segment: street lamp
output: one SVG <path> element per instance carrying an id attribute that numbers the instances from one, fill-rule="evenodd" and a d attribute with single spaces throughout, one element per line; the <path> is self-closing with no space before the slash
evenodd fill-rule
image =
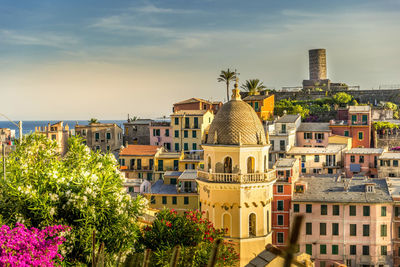
<path id="1" fill-rule="evenodd" d="M 10 119 L 10 118 L 5 115 L 1 113 L 0 114 L 0 115 L 4 117 L 12 123 L 17 127 L 19 128 L 19 138 L 21 144 L 22 141 L 22 121 L 19 121 L 18 124 L 17 124 Z"/>

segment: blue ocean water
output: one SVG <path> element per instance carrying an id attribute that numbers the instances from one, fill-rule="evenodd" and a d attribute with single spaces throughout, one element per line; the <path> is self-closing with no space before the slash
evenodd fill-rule
<path id="1" fill-rule="evenodd" d="M 42 126 L 40 127 L 47 126 L 48 123 L 52 124 L 57 122 L 59 121 L 22 121 L 22 124 L 23 134 L 28 134 L 35 131 L 35 127 Z M 8 121 L 0 121 L 0 128 L 9 128 L 13 130 L 15 130 L 16 138 L 20 137 L 19 136 L 19 129 L 15 125 Z M 64 127 L 67 123 L 69 125 L 70 129 L 74 128 L 76 124 L 82 125 L 86 125 L 88 124 L 88 120 L 64 120 Z M 123 123 L 127 122 L 125 120 L 98 120 L 102 123 L 115 123 L 121 127 L 122 129 L 123 127 Z M 18 120 L 14 123 L 18 124 Z"/>

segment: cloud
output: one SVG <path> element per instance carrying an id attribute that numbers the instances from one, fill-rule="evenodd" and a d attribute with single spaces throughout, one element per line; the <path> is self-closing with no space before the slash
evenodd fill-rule
<path id="1" fill-rule="evenodd" d="M 144 6 L 138 7 L 132 7 L 131 10 L 135 12 L 146 13 L 154 13 L 175 14 L 187 14 L 200 13 L 200 10 L 181 9 L 161 8 L 151 4 L 149 4 Z"/>
<path id="2" fill-rule="evenodd" d="M 17 45 L 28 45 L 43 46 L 61 48 L 65 48 L 71 45 L 74 45 L 78 43 L 78 39 L 74 37 L 65 35 L 61 35 L 52 33 L 37 33 L 35 34 L 31 33 L 27 34 L 8 30 L 0 29 L 0 42 L 12 44 Z"/>

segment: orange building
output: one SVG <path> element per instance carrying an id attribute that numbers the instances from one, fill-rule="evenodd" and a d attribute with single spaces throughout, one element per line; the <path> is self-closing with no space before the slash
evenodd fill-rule
<path id="1" fill-rule="evenodd" d="M 181 110 L 212 110 L 215 115 L 222 106 L 222 102 L 218 101 L 213 101 L 213 102 L 206 100 L 198 98 L 191 98 L 174 104 L 173 107 L 173 111 L 174 113 Z"/>
<path id="2" fill-rule="evenodd" d="M 254 109 L 258 116 L 261 120 L 262 121 L 268 120 L 268 119 L 273 117 L 274 113 L 273 114 L 274 108 L 274 95 L 269 95 L 267 94 L 263 95 L 259 94 L 261 95 L 250 95 L 246 96 L 243 100 L 244 101 L 254 108 Z"/>

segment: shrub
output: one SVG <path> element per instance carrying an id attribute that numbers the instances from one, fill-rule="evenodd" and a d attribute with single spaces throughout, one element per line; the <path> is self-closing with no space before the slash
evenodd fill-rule
<path id="1" fill-rule="evenodd" d="M 121 253 L 126 253 L 133 247 L 137 237 L 138 230 L 136 219 L 145 203 L 142 199 L 132 199 L 126 192 L 123 186 L 123 178 L 117 167 L 116 159 L 110 154 L 103 155 L 92 151 L 84 144 L 80 138 L 70 138 L 68 152 L 63 159 L 58 155 L 56 143 L 41 135 L 32 134 L 26 137 L 21 144 L 16 146 L 16 151 L 12 152 L 6 160 L 7 175 L 5 180 L 1 179 L 0 184 L 0 213 L 5 223 L 10 225 L 19 222 L 38 228 L 59 224 L 71 226 L 71 230 L 65 243 L 65 254 L 72 263 L 88 263 L 92 252 L 91 237 L 94 229 L 96 233 L 97 247 L 101 242 L 105 243 L 106 256 L 109 260 L 114 259 Z"/>

